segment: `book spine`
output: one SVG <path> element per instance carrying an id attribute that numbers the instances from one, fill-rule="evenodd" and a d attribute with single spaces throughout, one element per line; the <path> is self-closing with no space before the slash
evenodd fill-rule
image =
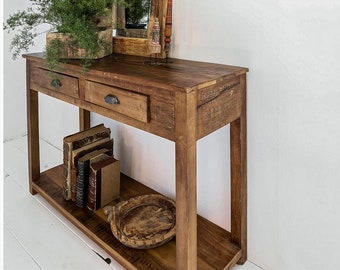
<path id="1" fill-rule="evenodd" d="M 74 167 L 78 165 L 72 165 L 71 168 L 69 175 L 70 175 L 70 183 L 71 199 L 72 201 L 76 201 L 76 190 L 77 174 L 77 169 L 78 168 Z"/>
<path id="2" fill-rule="evenodd" d="M 83 208 L 86 206 L 87 202 L 88 179 L 88 162 L 86 161 L 84 162 L 78 162 L 77 170 L 78 168 L 77 183 L 76 201 L 76 205 L 81 208 Z"/>
<path id="3" fill-rule="evenodd" d="M 96 171 L 92 169 L 90 169 L 89 177 L 88 190 L 88 197 L 87 208 L 92 211 L 94 211 L 98 209 L 98 196 L 100 192 L 100 191 L 97 186 L 98 180 L 100 177 L 100 170 Z"/>
<path id="4" fill-rule="evenodd" d="M 70 200 L 71 198 L 71 177 L 70 173 L 71 169 L 71 159 L 72 147 L 72 143 L 66 143 L 64 140 L 63 147 L 63 168 L 64 166 L 63 173 L 64 180 L 63 189 L 63 196 L 65 200 Z"/>
<path id="5" fill-rule="evenodd" d="M 111 132 L 109 128 L 105 130 L 92 135 L 87 136 L 78 140 L 75 140 L 73 143 L 73 148 L 74 150 L 80 148 L 84 146 L 102 139 L 110 137 Z"/>
<path id="6" fill-rule="evenodd" d="M 95 195 L 96 190 L 95 186 L 96 180 L 95 181 L 96 175 L 96 174 L 94 170 L 90 168 L 89 178 L 88 189 L 88 197 L 87 208 L 92 211 L 94 211 L 95 205 L 95 199 L 96 193 Z"/>
<path id="7" fill-rule="evenodd" d="M 97 171 L 96 179 L 96 183 L 95 187 L 96 189 L 95 206 L 95 210 L 99 209 L 101 206 L 101 182 L 102 178 L 101 171 L 100 169 L 99 171 Z"/>
<path id="8" fill-rule="evenodd" d="M 71 179 L 70 183 L 71 189 L 71 197 L 72 201 L 76 201 L 76 186 L 77 174 L 77 170 L 76 165 L 77 167 L 77 161 L 78 157 L 72 157 L 71 160 L 71 166 L 70 173 Z M 110 140 L 103 144 L 95 146 L 94 147 L 83 152 L 82 155 L 83 155 L 90 152 L 90 151 L 97 150 L 103 148 L 107 148 L 108 150 L 108 154 L 111 155 L 112 155 L 113 151 L 113 139 Z"/>

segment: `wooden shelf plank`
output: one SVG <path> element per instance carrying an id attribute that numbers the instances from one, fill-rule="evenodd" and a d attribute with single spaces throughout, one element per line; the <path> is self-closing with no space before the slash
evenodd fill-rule
<path id="1" fill-rule="evenodd" d="M 62 194 L 62 186 L 63 182 L 62 171 L 62 164 L 42 173 L 39 179 L 33 183 L 33 189 L 43 196 L 46 200 L 86 234 L 89 237 L 96 242 L 121 264 L 128 269 L 176 269 L 176 242 L 175 238 L 163 246 L 147 250 L 140 250 L 126 247 L 117 240 L 111 232 L 110 227 L 101 209 L 95 212 L 79 208 L 71 201 L 64 201 Z M 230 242 L 230 233 L 202 217 L 198 216 L 198 269 L 206 270 L 219 269 L 229 269 L 237 263 L 241 256 L 240 248 Z M 126 200 L 132 197 L 140 195 L 156 193 L 157 192 L 138 182 L 122 174 L 121 177 L 121 195 L 120 200 Z M 112 202 L 112 206 L 119 201 Z"/>

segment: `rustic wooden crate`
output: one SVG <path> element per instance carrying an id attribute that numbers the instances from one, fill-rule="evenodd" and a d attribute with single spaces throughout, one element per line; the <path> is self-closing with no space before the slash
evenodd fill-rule
<path id="1" fill-rule="evenodd" d="M 63 58 L 73 59 L 77 59 L 84 58 L 86 54 L 85 55 L 85 50 L 76 46 L 72 44 L 72 40 L 69 34 L 55 33 L 50 32 L 46 34 L 46 41 L 47 47 L 54 39 L 58 39 L 60 40 L 66 44 L 61 53 Z M 107 28 L 106 30 L 100 31 L 98 32 L 99 38 L 103 39 L 105 45 L 102 45 L 100 51 L 91 59 L 96 59 L 104 57 L 108 55 L 112 54 L 112 28 Z"/>

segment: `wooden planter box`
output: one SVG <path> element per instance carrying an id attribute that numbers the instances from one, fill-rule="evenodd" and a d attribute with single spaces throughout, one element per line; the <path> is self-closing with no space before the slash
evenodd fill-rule
<path id="1" fill-rule="evenodd" d="M 70 35 L 66 34 L 56 33 L 47 33 L 46 37 L 46 41 L 47 47 L 54 39 L 58 39 L 65 43 L 65 46 L 62 51 L 62 58 L 75 59 L 84 58 L 85 56 L 85 50 L 73 44 Z M 99 37 L 105 40 L 105 45 L 101 46 L 100 50 L 95 57 L 92 57 L 92 59 L 96 59 L 104 57 L 108 55 L 112 54 L 112 28 L 107 28 L 107 29 L 99 32 Z"/>

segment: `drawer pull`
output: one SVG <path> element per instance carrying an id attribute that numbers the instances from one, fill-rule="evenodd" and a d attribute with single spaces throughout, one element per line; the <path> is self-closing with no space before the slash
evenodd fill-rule
<path id="1" fill-rule="evenodd" d="M 59 79 L 53 79 L 50 84 L 52 87 L 59 88 L 61 87 L 61 83 Z"/>
<path id="2" fill-rule="evenodd" d="M 118 96 L 112 95 L 107 95 L 104 99 L 106 103 L 114 105 L 120 104 L 120 102 L 118 98 L 116 97 Z"/>

